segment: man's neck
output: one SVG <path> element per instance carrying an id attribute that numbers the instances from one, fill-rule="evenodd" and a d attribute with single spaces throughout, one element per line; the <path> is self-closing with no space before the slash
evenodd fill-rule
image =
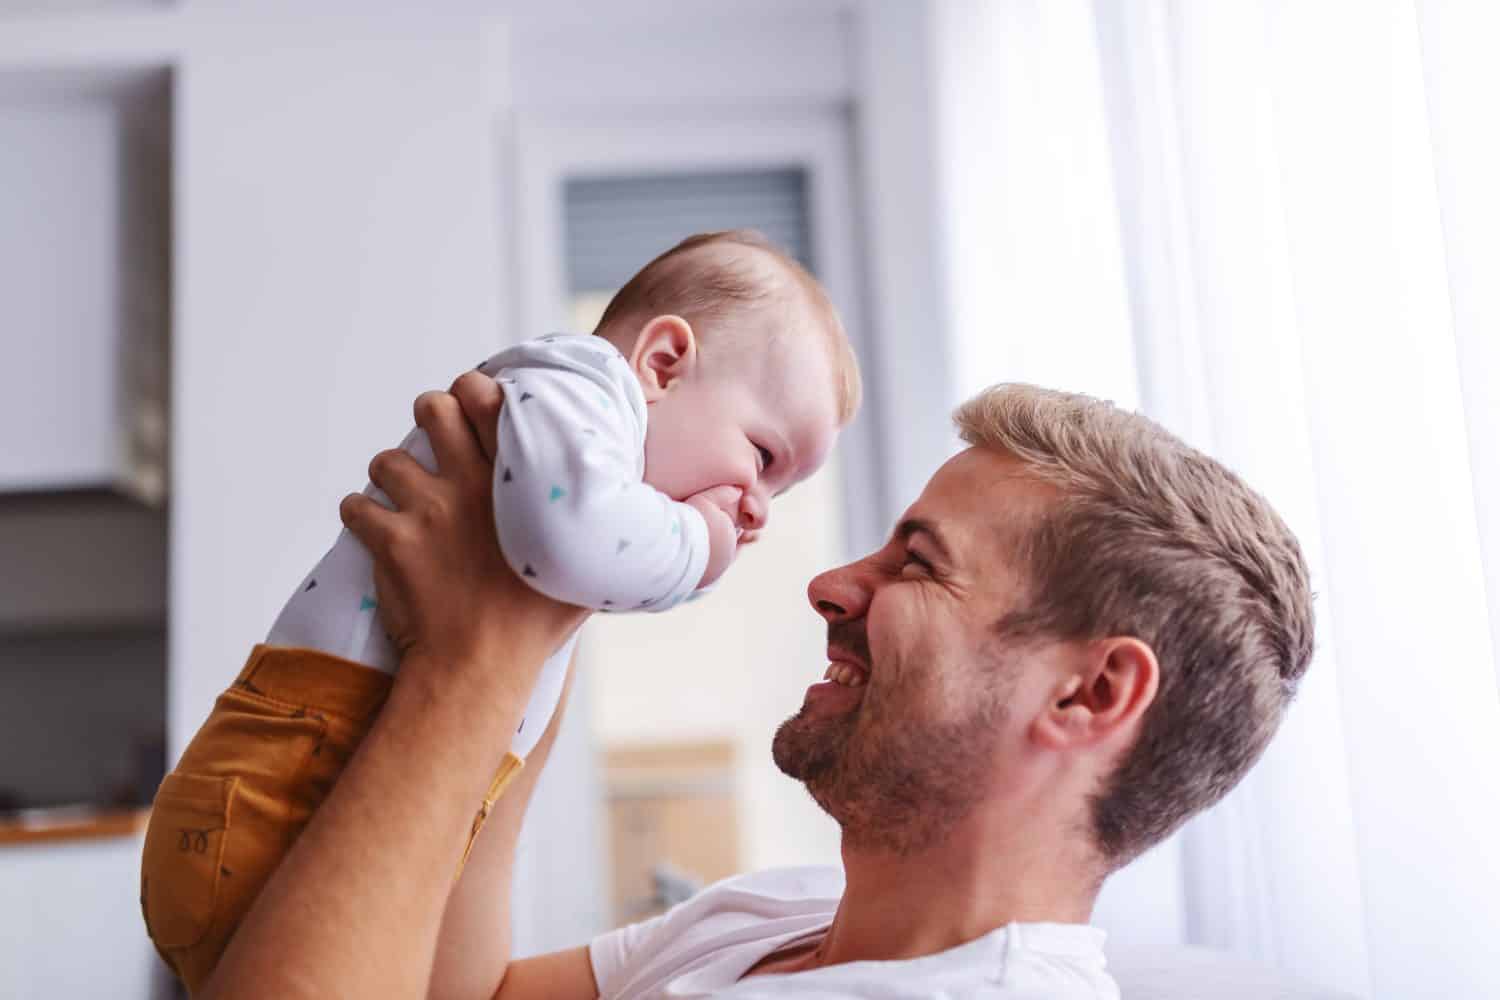
<path id="1" fill-rule="evenodd" d="M 1087 923 L 1098 889 L 1081 860 L 1067 856 L 1066 838 L 1030 830 L 998 834 L 969 825 L 927 850 L 900 855 L 851 843 L 847 836 L 842 850 L 847 886 L 829 932 L 809 960 L 808 968 L 851 961 L 909 959 L 953 948 L 1013 922 Z"/>

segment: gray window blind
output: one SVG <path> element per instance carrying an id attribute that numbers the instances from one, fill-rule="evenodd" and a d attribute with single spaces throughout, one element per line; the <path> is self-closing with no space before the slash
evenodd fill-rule
<path id="1" fill-rule="evenodd" d="M 811 270 L 806 173 L 801 167 L 756 170 L 680 173 L 571 179 L 564 186 L 566 250 L 570 292 L 612 291 L 620 287 L 649 260 L 693 233 L 734 228 L 755 228 Z"/>

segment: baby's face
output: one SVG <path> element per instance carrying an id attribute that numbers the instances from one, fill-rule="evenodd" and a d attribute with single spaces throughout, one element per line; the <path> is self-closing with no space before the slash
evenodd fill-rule
<path id="1" fill-rule="evenodd" d="M 752 540 L 767 524 L 772 499 L 821 468 L 840 430 L 832 362 L 820 335 L 791 335 L 763 351 L 746 350 L 743 358 L 723 359 L 716 365 L 711 357 L 650 405 L 647 429 L 645 480 L 675 499 L 704 501 L 724 512 L 736 529 L 740 545 Z"/>

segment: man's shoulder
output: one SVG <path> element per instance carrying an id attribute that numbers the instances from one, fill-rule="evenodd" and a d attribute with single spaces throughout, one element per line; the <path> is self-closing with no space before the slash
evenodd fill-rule
<path id="1" fill-rule="evenodd" d="M 735 875 L 710 885 L 662 915 L 603 934 L 590 943 L 590 956 L 598 983 L 607 990 L 627 968 L 630 976 L 641 974 L 643 969 L 674 974 L 682 967 L 728 948 L 743 947 L 769 934 L 784 934 L 826 926 L 836 909 L 844 886 L 843 871 L 832 866 L 769 869 Z"/>
<path id="2" fill-rule="evenodd" d="M 724 917 L 732 923 L 743 923 L 745 918 L 777 918 L 782 916 L 829 913 L 836 909 L 844 888 L 844 873 L 836 866 L 800 866 L 765 869 L 733 875 L 705 887 L 658 916 L 623 928 L 642 936 L 665 930 L 675 930 Z"/>
<path id="3" fill-rule="evenodd" d="M 744 927 L 764 921 L 792 917 L 813 917 L 830 914 L 836 909 L 845 887 L 842 869 L 831 866 L 802 866 L 767 869 L 734 875 L 707 886 L 651 923 L 651 928 L 673 936 L 690 928 Z"/>

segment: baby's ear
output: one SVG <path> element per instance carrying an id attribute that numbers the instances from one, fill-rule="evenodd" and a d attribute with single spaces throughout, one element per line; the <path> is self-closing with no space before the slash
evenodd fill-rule
<path id="1" fill-rule="evenodd" d="M 642 327 L 628 360 L 641 385 L 648 404 L 662 397 L 673 383 L 691 373 L 698 363 L 698 353 L 694 331 L 686 320 L 676 315 L 661 315 L 652 319 Z"/>

